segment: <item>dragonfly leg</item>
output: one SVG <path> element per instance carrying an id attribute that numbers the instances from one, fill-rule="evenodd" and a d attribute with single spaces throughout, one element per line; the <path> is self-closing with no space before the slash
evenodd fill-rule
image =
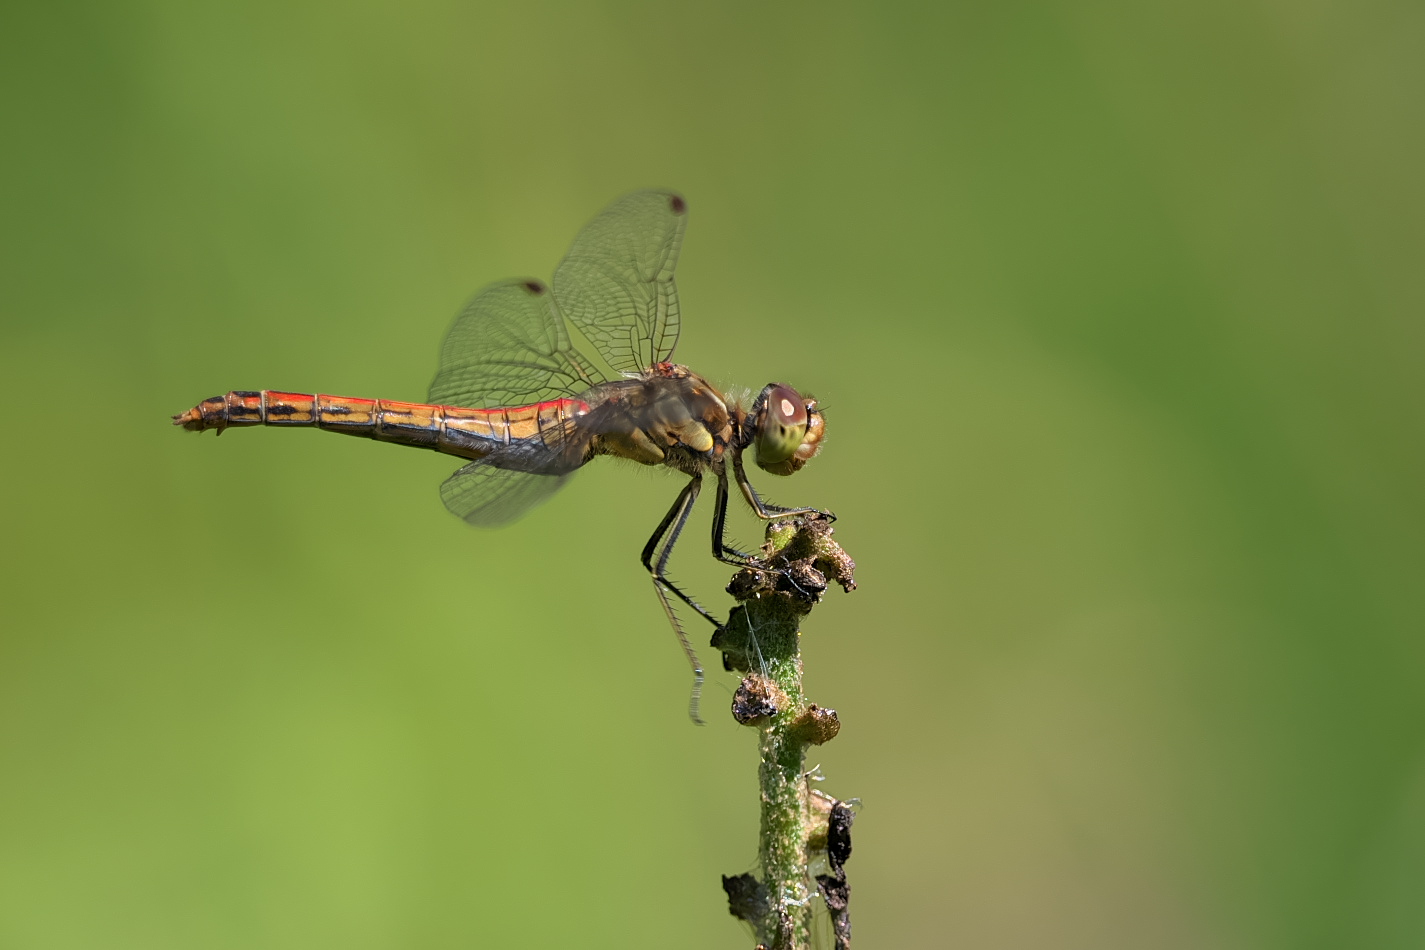
<path id="1" fill-rule="evenodd" d="M 721 562 L 738 566 L 746 565 L 753 557 L 749 554 L 733 547 L 725 543 L 725 525 L 729 495 L 725 470 L 717 472 L 717 481 L 716 500 L 712 528 L 712 552 L 714 557 Z"/>
<path id="2" fill-rule="evenodd" d="M 816 514 L 830 521 L 836 520 L 834 514 L 830 512 L 808 507 L 789 508 L 764 502 L 748 479 L 743 465 L 741 451 L 733 453 L 733 464 L 734 476 L 745 498 L 758 517 L 764 520 L 775 520 L 785 517 L 800 515 Z"/>
<path id="3" fill-rule="evenodd" d="M 681 492 L 650 538 L 642 553 L 642 563 L 652 576 L 656 592 L 694 673 L 694 683 L 689 710 L 690 718 L 697 724 L 703 724 L 698 711 L 704 672 L 699 659 L 688 638 L 667 595 L 671 593 L 688 605 L 720 630 L 723 626 L 715 617 L 675 585 L 666 575 L 666 567 L 673 548 L 687 522 L 701 489 L 702 481 L 701 475 L 695 475 Z"/>
<path id="4" fill-rule="evenodd" d="M 719 472 L 717 503 L 713 523 L 713 556 L 724 563 L 782 576 L 803 595 L 812 596 L 798 585 L 790 572 L 781 568 L 769 568 L 756 556 L 737 550 L 726 545 L 723 540 L 728 494 L 725 472 Z M 775 518 L 811 512 L 834 518 L 827 513 L 811 509 L 790 509 L 763 503 L 753 490 L 753 496 L 769 512 L 776 512 Z M 724 666 L 729 662 L 724 654 Z M 746 488 L 752 490 L 749 483 Z"/>

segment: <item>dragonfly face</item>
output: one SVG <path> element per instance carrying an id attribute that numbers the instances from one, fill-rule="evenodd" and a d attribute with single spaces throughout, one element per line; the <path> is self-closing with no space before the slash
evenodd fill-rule
<path id="1" fill-rule="evenodd" d="M 819 450 L 826 423 L 815 402 L 785 384 L 768 384 L 749 410 L 730 401 L 689 368 L 670 362 L 682 324 L 674 272 L 686 222 L 687 203 L 672 191 L 641 191 L 615 201 L 581 231 L 555 273 L 552 288 L 534 279 L 509 280 L 484 288 L 464 307 L 447 334 L 426 404 L 271 391 L 235 391 L 209 399 L 174 418 L 175 424 L 194 431 L 256 425 L 313 427 L 439 451 L 469 460 L 440 486 L 445 506 L 474 526 L 506 524 L 553 495 L 581 465 L 603 454 L 671 468 L 690 478 L 642 552 L 657 594 L 696 674 L 691 714 L 695 720 L 702 669 L 667 595 L 680 599 L 717 628 L 718 620 L 669 580 L 665 568 L 707 474 L 718 484 L 712 547 L 714 558 L 743 567 L 753 558 L 726 545 L 723 536 L 730 476 L 756 515 L 767 520 L 816 512 L 811 508 L 782 508 L 764 502 L 747 479 L 740 456 L 749 446 L 759 467 L 778 476 L 796 472 Z M 575 345 L 573 328 L 592 350 Z"/>
<path id="2" fill-rule="evenodd" d="M 772 474 L 789 475 L 799 470 L 819 452 L 825 426 L 824 417 L 816 406 L 816 400 L 803 397 L 789 386 L 773 383 L 764 388 L 753 407 L 752 415 L 755 432 L 752 441 L 755 448 L 755 459 L 758 466 Z"/>

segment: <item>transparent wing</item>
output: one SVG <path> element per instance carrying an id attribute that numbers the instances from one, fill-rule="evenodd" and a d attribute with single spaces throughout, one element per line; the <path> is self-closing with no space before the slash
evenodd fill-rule
<path id="1" fill-rule="evenodd" d="M 448 332 L 442 345 L 438 372 L 430 387 L 428 403 L 484 408 L 525 405 L 561 396 L 575 397 L 605 377 L 572 347 L 567 328 L 553 305 L 553 296 L 539 280 L 508 280 L 482 289 L 463 309 Z"/>
<path id="2" fill-rule="evenodd" d="M 473 525 L 489 527 L 509 523 L 552 496 L 586 460 L 593 432 L 583 426 L 580 421 L 566 420 L 562 427 L 546 428 L 539 435 L 512 441 L 497 448 L 488 455 L 464 466 L 442 483 L 441 496 L 448 509 Z"/>
<path id="3" fill-rule="evenodd" d="M 553 276 L 554 295 L 561 313 L 582 333 L 617 372 L 633 374 L 671 357 L 679 336 L 680 319 L 674 272 L 685 226 L 687 206 L 681 196 L 669 191 L 641 191 L 623 197 L 603 211 L 581 231 Z"/>
<path id="4" fill-rule="evenodd" d="M 447 508 L 470 524 L 485 527 L 494 527 L 512 522 L 534 507 L 550 498 L 570 479 L 571 475 L 542 474 L 497 467 L 488 457 L 470 463 L 459 469 L 441 484 L 441 497 Z"/>

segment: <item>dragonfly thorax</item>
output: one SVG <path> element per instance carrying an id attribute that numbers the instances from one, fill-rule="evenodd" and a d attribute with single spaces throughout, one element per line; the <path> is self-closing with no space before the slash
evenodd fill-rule
<path id="1" fill-rule="evenodd" d="M 663 363 L 636 377 L 606 383 L 597 388 L 598 400 L 578 425 L 592 435 L 591 452 L 624 458 L 647 465 L 665 465 L 688 474 L 704 471 L 733 444 L 736 428 L 725 398 L 708 382 L 682 365 Z"/>

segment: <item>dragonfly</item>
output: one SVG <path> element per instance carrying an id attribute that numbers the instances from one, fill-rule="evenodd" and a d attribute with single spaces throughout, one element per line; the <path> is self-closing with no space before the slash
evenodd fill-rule
<path id="1" fill-rule="evenodd" d="M 708 475 L 717 485 L 711 540 L 713 557 L 726 564 L 757 567 L 756 557 L 729 544 L 725 530 L 731 481 L 757 517 L 769 521 L 798 516 L 835 517 L 811 507 L 785 507 L 765 502 L 748 479 L 742 457 L 749 448 L 758 467 L 775 476 L 795 473 L 820 451 L 826 422 L 816 400 L 783 383 L 769 383 L 754 400 L 731 398 L 686 366 L 671 362 L 682 323 L 674 272 L 686 228 L 687 202 L 676 192 L 647 190 L 617 199 L 581 230 L 549 284 L 528 277 L 497 282 L 479 291 L 459 313 L 444 340 L 426 404 L 268 390 L 240 390 L 209 398 L 172 419 L 190 432 L 251 426 L 308 427 L 442 452 L 468 460 L 439 489 L 446 508 L 474 526 L 491 527 L 510 523 L 557 492 L 581 466 L 603 455 L 671 469 L 688 479 L 640 553 L 662 607 L 694 674 L 689 716 L 696 722 L 704 671 L 669 597 L 675 598 L 720 629 L 722 622 L 670 579 L 666 567 Z"/>

